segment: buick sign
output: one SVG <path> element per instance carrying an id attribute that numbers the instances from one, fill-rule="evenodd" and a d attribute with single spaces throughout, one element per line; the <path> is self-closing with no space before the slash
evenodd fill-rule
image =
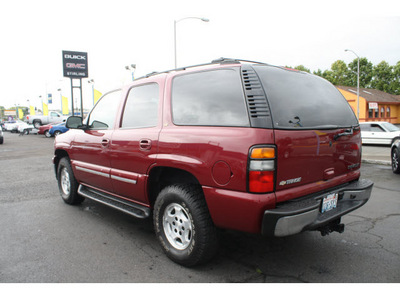
<path id="1" fill-rule="evenodd" d="M 75 78 L 87 78 L 88 76 L 88 57 L 86 52 L 63 51 L 62 50 L 63 60 L 63 69 L 64 77 Z"/>

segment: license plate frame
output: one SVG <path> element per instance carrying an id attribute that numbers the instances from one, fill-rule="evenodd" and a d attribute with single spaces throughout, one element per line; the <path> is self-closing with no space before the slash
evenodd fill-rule
<path id="1" fill-rule="evenodd" d="M 336 192 L 328 194 L 324 197 L 323 198 L 321 202 L 321 213 L 325 213 L 334 209 L 337 207 L 338 197 L 338 193 Z"/>

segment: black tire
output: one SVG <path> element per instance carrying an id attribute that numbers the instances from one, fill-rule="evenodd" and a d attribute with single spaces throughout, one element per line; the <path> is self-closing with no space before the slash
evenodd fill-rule
<path id="1" fill-rule="evenodd" d="M 0 139 L 0 144 L 3 144 L 4 140 L 4 138 L 2 136 Z"/>
<path id="2" fill-rule="evenodd" d="M 65 157 L 60 160 L 57 171 L 58 186 L 59 188 L 60 194 L 65 203 L 72 205 L 77 205 L 83 202 L 84 198 L 77 193 L 79 185 L 74 176 L 70 162 L 69 157 Z"/>
<path id="3" fill-rule="evenodd" d="M 50 135 L 49 130 L 46 130 L 44 133 L 44 134 L 46 138 L 50 138 L 51 137 L 51 133 Z"/>
<path id="4" fill-rule="evenodd" d="M 28 135 L 29 134 L 29 130 L 28 129 L 24 129 L 23 132 L 24 135 Z"/>
<path id="5" fill-rule="evenodd" d="M 392 166 L 392 171 L 397 174 L 400 174 L 400 152 L 398 148 L 394 148 L 392 152 L 391 158 Z"/>
<path id="6" fill-rule="evenodd" d="M 39 129 L 40 125 L 41 127 L 41 122 L 36 120 L 37 121 L 33 121 L 33 126 L 37 129 Z"/>
<path id="7" fill-rule="evenodd" d="M 54 133 L 54 137 L 56 137 L 60 134 L 62 133 L 59 131 L 55 131 Z"/>
<path id="8" fill-rule="evenodd" d="M 164 188 L 157 197 L 154 208 L 154 226 L 157 238 L 163 250 L 170 259 L 181 265 L 189 267 L 204 263 L 213 258 L 217 251 L 218 245 L 217 231 L 211 219 L 203 194 L 201 187 L 194 185 L 172 185 Z"/>

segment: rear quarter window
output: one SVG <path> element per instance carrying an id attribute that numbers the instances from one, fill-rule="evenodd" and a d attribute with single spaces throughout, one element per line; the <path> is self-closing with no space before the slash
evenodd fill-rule
<path id="1" fill-rule="evenodd" d="M 239 68 L 233 69 L 225 69 L 206 71 L 181 75 L 174 78 L 172 86 L 172 112 L 174 124 L 179 125 L 206 126 L 238 126 L 249 127 L 249 120 L 243 92 Z"/>
<path id="2" fill-rule="evenodd" d="M 308 73 L 300 72 L 272 66 L 259 66 L 255 65 L 254 68 L 260 78 L 270 104 L 274 128 L 289 129 L 332 127 L 348 127 L 357 125 L 358 122 L 350 106 L 340 92 L 330 83 L 324 79 Z"/>

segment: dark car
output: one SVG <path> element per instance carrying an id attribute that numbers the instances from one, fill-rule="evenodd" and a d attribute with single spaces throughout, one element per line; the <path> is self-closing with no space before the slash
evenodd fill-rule
<path id="1" fill-rule="evenodd" d="M 333 231 L 343 232 L 342 216 L 365 204 L 370 197 L 373 182 L 360 178 L 361 148 L 361 136 L 359 123 L 347 101 L 331 83 L 312 74 L 266 64 L 226 59 L 220 59 L 211 63 L 148 75 L 138 79 L 126 87 L 109 92 L 100 99 L 84 121 L 79 117 L 70 117 L 66 123 L 71 130 L 55 138 L 54 166 L 62 199 L 68 204 L 76 205 L 88 198 L 120 210 L 139 218 L 152 218 L 157 239 L 167 256 L 179 264 L 191 266 L 207 261 L 216 254 L 218 242 L 217 227 L 271 236 L 283 237 L 309 230 L 319 230 L 323 236 Z"/>
<path id="2" fill-rule="evenodd" d="M 3 144 L 4 142 L 4 137 L 2 128 L 0 125 L 0 144 Z"/>
<path id="3" fill-rule="evenodd" d="M 394 173 L 399 174 L 400 174 L 400 167 L 399 163 L 400 151 L 400 140 L 398 139 L 392 144 L 391 149 L 391 159 L 392 169 Z"/>

